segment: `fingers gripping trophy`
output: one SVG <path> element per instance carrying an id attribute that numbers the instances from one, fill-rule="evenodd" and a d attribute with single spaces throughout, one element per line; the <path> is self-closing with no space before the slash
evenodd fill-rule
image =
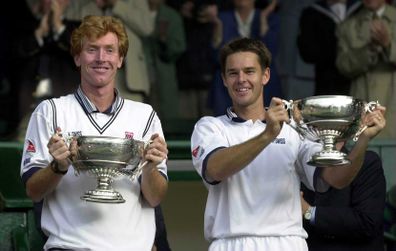
<path id="1" fill-rule="evenodd" d="M 283 101 L 291 119 L 290 125 L 299 133 L 302 138 L 322 143 L 324 148 L 312 156 L 308 164 L 321 167 L 342 165 L 351 163 L 345 154 L 337 150 L 335 144 L 339 141 L 345 141 L 352 138 L 356 142 L 361 133 L 369 127 L 364 123 L 364 117 L 368 114 L 373 112 L 380 104 L 374 101 L 368 102 L 349 96 L 333 95 L 323 95 L 321 96 L 314 96 L 294 101 Z"/>

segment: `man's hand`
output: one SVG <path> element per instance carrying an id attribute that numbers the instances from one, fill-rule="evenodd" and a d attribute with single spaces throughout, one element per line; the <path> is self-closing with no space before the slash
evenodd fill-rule
<path id="1" fill-rule="evenodd" d="M 77 151 L 76 145 L 76 141 L 74 139 L 71 144 L 71 149 L 74 149 L 73 150 L 69 150 L 69 148 L 67 144 L 62 136 L 61 129 L 58 127 L 56 132 L 50 139 L 47 145 L 49 152 L 52 156 L 54 160 L 58 163 L 59 169 L 62 171 L 66 171 L 68 168 L 70 164 L 70 158 L 72 155 L 72 151 L 75 155 Z"/>
<path id="2" fill-rule="evenodd" d="M 156 133 L 152 135 L 150 139 L 152 142 L 147 148 L 144 152 L 144 159 L 148 161 L 151 161 L 155 166 L 159 164 L 165 159 L 167 159 L 168 150 L 167 147 L 165 140 Z"/>
<path id="3" fill-rule="evenodd" d="M 362 120 L 362 124 L 367 126 L 367 128 L 362 132 L 361 136 L 365 136 L 369 138 L 370 139 L 374 138 L 386 125 L 386 120 L 384 116 L 386 109 L 386 108 L 380 105 L 376 107 L 374 111 L 370 112 L 363 116 Z"/>
<path id="4" fill-rule="evenodd" d="M 383 21 L 379 19 L 376 19 L 371 22 L 370 29 L 371 37 L 373 42 L 383 47 L 383 48 L 387 48 L 390 46 L 391 40 L 389 32 L 385 25 Z"/>
<path id="5" fill-rule="evenodd" d="M 268 110 L 266 111 L 265 118 L 267 125 L 265 132 L 267 132 L 275 138 L 280 132 L 281 131 L 283 122 L 287 122 L 288 123 L 290 119 L 289 118 L 287 111 L 284 104 L 282 100 L 274 97 L 272 99 Z"/>

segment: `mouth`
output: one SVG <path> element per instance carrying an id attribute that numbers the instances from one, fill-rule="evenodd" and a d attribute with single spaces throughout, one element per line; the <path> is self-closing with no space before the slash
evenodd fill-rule
<path id="1" fill-rule="evenodd" d="M 239 94 L 243 94 L 247 93 L 250 89 L 251 88 L 243 87 L 239 87 L 241 88 L 236 88 L 236 92 Z"/>
<path id="2" fill-rule="evenodd" d="M 92 67 L 91 67 L 94 71 L 99 72 L 105 72 L 111 69 L 109 68 L 111 67 L 101 66 L 94 66 Z"/>

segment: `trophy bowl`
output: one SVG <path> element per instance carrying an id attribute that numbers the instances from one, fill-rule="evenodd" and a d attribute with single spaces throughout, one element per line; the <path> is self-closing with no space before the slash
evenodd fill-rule
<path id="1" fill-rule="evenodd" d="M 379 102 L 371 102 L 367 103 L 359 99 L 350 96 L 332 95 L 323 95 L 321 96 L 313 96 L 298 100 L 285 103 L 291 117 L 291 121 L 290 125 L 300 134 L 302 138 L 306 138 L 313 141 L 322 143 L 323 147 L 321 151 L 314 154 L 308 164 L 316 166 L 336 166 L 350 163 L 345 154 L 337 150 L 335 144 L 339 141 L 345 141 L 351 138 L 355 140 L 366 127 L 361 128 L 361 120 L 363 115 L 374 110 Z"/>
<path id="2" fill-rule="evenodd" d="M 72 163 L 76 171 L 76 173 L 85 172 L 92 176 L 97 178 L 97 188 L 88 191 L 80 198 L 86 201 L 108 203 L 124 203 L 125 201 L 120 193 L 114 190 L 112 186 L 113 180 L 121 175 L 128 174 L 138 171 L 141 160 L 144 147 L 144 142 L 131 139 L 103 136 L 80 136 L 76 138 L 77 142 L 77 156 L 74 157 Z"/>

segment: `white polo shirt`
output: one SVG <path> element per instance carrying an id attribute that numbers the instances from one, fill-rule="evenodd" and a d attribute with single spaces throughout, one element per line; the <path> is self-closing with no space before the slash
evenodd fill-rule
<path id="1" fill-rule="evenodd" d="M 92 250 L 99 251 L 118 250 L 151 250 L 154 241 L 155 227 L 154 209 L 148 205 L 142 197 L 139 181 L 135 179 L 133 182 L 126 177 L 121 177 L 113 182 L 114 189 L 121 193 L 126 202 L 121 204 L 114 204 L 87 202 L 79 199 L 86 191 L 96 188 L 97 182 L 95 178 L 82 173 L 76 176 L 73 167 L 70 167 L 67 174 L 62 178 L 55 191 L 45 197 L 42 210 L 41 225 L 44 232 L 49 238 L 45 245 L 45 250 L 54 247 L 78 250 Z M 162 127 L 159 119 L 150 105 L 123 99 L 119 95 L 107 113 L 97 112 L 95 107 L 79 89 L 74 95 L 72 94 L 40 103 L 31 116 L 27 132 L 21 166 L 21 175 L 25 181 L 39 168 L 44 168 L 53 160 L 47 149 L 47 143 L 55 131 L 56 126 L 60 127 L 64 136 L 93 135 L 112 136 L 147 141 L 153 133 L 158 133 L 163 137 Z M 167 170 L 165 161 L 157 167 L 166 178 Z"/>
<path id="2" fill-rule="evenodd" d="M 309 187 L 319 186 L 323 189 L 327 189 L 327 185 L 321 181 L 314 185 L 314 181 L 319 172 L 315 172 L 316 168 L 305 164 L 315 152 L 320 151 L 323 145 L 306 140 L 301 140 L 295 130 L 285 123 L 280 133 L 274 141 L 270 144 L 247 166 L 239 172 L 220 182 L 211 182 L 204 177 L 204 173 L 208 156 L 219 148 L 229 147 L 243 142 L 256 136 L 265 129 L 266 125 L 263 121 L 244 121 L 229 110 L 227 114 L 219 117 L 204 117 L 197 122 L 191 140 L 191 146 L 194 167 L 203 178 L 208 191 L 208 195 L 205 213 L 205 237 L 210 241 L 238 237 L 281 237 L 286 236 L 306 238 L 307 234 L 302 227 L 302 216 L 300 198 L 300 181 L 304 182 Z"/>

